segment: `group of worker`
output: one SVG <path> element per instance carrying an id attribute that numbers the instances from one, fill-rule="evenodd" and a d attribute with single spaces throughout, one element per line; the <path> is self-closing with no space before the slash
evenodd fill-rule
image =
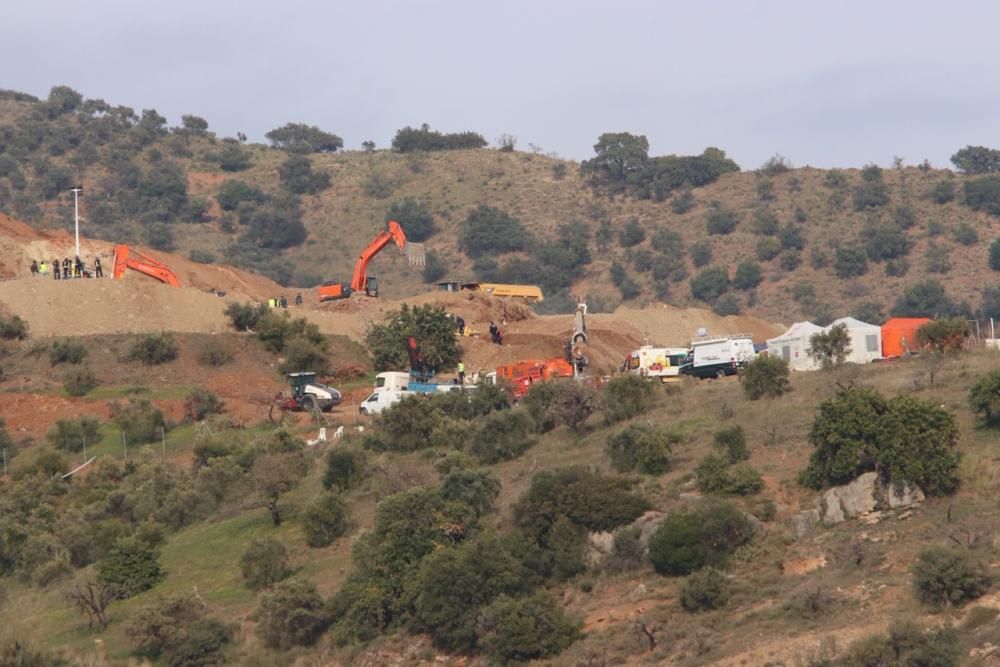
<path id="1" fill-rule="evenodd" d="M 498 345 L 502 345 L 503 336 L 502 332 L 495 322 L 491 320 L 489 330 L 491 342 Z"/>
<path id="2" fill-rule="evenodd" d="M 93 272 L 87 271 L 84 263 L 78 255 L 73 261 L 66 257 L 60 262 L 57 258 L 51 262 L 33 260 L 29 268 L 32 277 L 46 276 L 51 272 L 55 280 L 77 278 L 104 277 L 100 259 L 95 257 Z"/>
<path id="3" fill-rule="evenodd" d="M 269 308 L 281 308 L 288 309 L 288 300 L 283 294 L 282 296 L 268 299 L 267 304 Z M 298 293 L 294 300 L 295 306 L 301 306 L 303 302 L 303 298 L 301 293 Z"/>

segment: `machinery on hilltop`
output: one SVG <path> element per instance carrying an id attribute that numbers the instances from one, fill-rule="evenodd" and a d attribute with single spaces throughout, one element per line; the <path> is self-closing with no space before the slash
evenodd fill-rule
<path id="1" fill-rule="evenodd" d="M 179 287 L 180 283 L 176 275 L 169 267 L 155 259 L 145 256 L 126 245 L 116 245 L 114 251 L 114 258 L 112 275 L 115 280 L 123 277 L 126 270 L 130 270 L 145 274 L 174 287 Z"/>
<path id="2" fill-rule="evenodd" d="M 329 412 L 332 408 L 342 403 L 342 393 L 335 388 L 316 382 L 316 372 L 297 372 L 288 374 L 290 393 L 283 392 L 276 395 L 273 407 L 283 411 Z"/>
<path id="3" fill-rule="evenodd" d="M 319 302 L 348 298 L 353 292 L 363 292 L 366 296 L 377 297 L 379 292 L 378 277 L 368 274 L 368 264 L 385 247 L 394 242 L 407 257 L 411 265 L 422 266 L 426 260 L 422 244 L 408 243 L 402 226 L 397 221 L 389 221 L 386 229 L 379 233 L 367 247 L 362 251 L 356 264 L 350 285 L 335 281 L 325 283 L 318 288 Z"/>

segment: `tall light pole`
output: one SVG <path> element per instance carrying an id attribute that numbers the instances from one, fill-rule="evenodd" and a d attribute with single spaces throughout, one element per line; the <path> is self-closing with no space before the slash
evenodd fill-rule
<path id="1" fill-rule="evenodd" d="M 82 186 L 77 185 L 70 190 L 74 195 L 74 207 L 75 229 L 75 239 L 76 257 L 80 257 L 79 221 L 79 215 L 78 198 L 80 194 L 82 194 L 83 190 Z"/>

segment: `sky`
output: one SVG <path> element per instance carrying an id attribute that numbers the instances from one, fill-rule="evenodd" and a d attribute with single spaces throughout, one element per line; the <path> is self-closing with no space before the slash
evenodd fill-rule
<path id="1" fill-rule="evenodd" d="M 52 85 L 69 85 L 86 96 L 140 109 L 155 108 L 175 126 L 183 113 L 202 116 L 221 137 L 243 132 L 254 142 L 286 122 L 306 122 L 342 136 L 348 149 L 358 149 L 365 139 L 387 148 L 398 128 L 426 123 L 443 132 L 477 130 L 492 144 L 504 133 L 516 137 L 518 150 L 533 148 L 577 160 L 590 158 L 600 133 L 624 131 L 647 136 L 651 155 L 700 153 L 707 145 L 722 148 L 747 170 L 779 153 L 796 166 L 849 167 L 872 162 L 888 166 L 897 155 L 912 165 L 928 159 L 936 166 L 947 166 L 950 155 L 967 144 L 1000 147 L 1000 49 L 995 47 L 1000 4 L 990 0 L 798 0 L 606 1 L 346 0 L 179 0 L 154 4 L 124 0 L 16 0 L 5 4 L 0 45 L 0 86 L 45 97 Z"/>

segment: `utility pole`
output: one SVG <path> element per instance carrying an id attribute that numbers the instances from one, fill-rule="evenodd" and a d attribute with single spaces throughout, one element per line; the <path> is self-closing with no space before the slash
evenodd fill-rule
<path id="1" fill-rule="evenodd" d="M 74 209 L 75 231 L 75 251 L 76 257 L 80 256 L 79 220 L 78 197 L 82 194 L 83 190 L 82 186 L 78 185 L 72 188 L 71 191 L 74 196 Z"/>

